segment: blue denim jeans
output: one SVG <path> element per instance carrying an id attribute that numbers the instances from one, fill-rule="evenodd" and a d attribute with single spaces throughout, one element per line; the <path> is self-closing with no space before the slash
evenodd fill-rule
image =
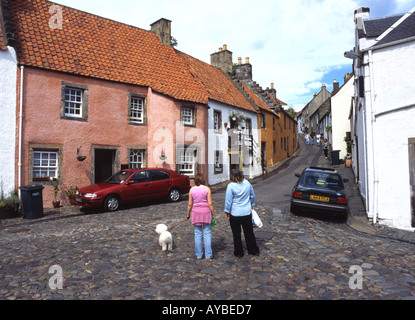
<path id="1" fill-rule="evenodd" d="M 211 245 L 211 224 L 202 224 L 202 226 L 194 226 L 195 236 L 195 253 L 197 258 L 202 258 L 203 254 L 203 248 L 202 239 L 203 237 L 205 258 L 210 260 L 213 256 Z"/>

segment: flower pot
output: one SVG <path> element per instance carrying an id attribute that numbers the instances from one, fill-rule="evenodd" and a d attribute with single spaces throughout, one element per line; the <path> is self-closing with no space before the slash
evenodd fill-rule
<path id="1" fill-rule="evenodd" d="M 346 159 L 346 164 L 345 162 L 346 167 L 350 168 L 352 163 L 352 160 L 350 159 Z"/>
<path id="2" fill-rule="evenodd" d="M 52 201 L 53 207 L 55 208 L 59 208 L 60 206 L 60 200 L 55 200 L 57 201 Z"/>

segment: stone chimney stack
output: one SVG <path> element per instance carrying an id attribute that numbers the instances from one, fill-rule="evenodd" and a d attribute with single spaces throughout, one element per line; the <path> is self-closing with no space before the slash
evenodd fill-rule
<path id="1" fill-rule="evenodd" d="M 267 88 L 266 90 L 269 95 L 275 100 L 277 99 L 277 92 L 275 88 L 274 87 L 274 83 L 271 83 L 271 89 Z"/>
<path id="2" fill-rule="evenodd" d="M 227 49 L 227 45 L 224 45 L 223 48 L 219 48 L 219 51 L 212 54 L 211 55 L 211 65 L 220 69 L 225 73 L 230 74 L 232 73 L 233 66 L 232 57 L 233 53 Z"/>
<path id="3" fill-rule="evenodd" d="M 159 38 L 163 44 L 163 45 L 167 46 L 171 46 L 171 21 L 164 18 L 162 18 L 152 24 L 151 25 L 151 32 L 155 33 Z"/>
<path id="4" fill-rule="evenodd" d="M 345 83 L 353 76 L 351 74 L 347 73 L 346 73 L 344 77 L 344 83 Z"/>
<path id="5" fill-rule="evenodd" d="M 365 36 L 364 26 L 363 25 L 363 21 L 369 19 L 370 13 L 370 9 L 366 7 L 362 7 L 354 11 L 355 24 L 359 40 Z"/>
<path id="6" fill-rule="evenodd" d="M 236 65 L 235 75 L 238 81 L 239 80 L 252 80 L 252 66 L 249 61 L 249 57 L 246 57 L 245 64 L 243 64 L 241 63 L 242 59 L 240 57 L 238 60 L 239 62 L 237 66 Z"/>

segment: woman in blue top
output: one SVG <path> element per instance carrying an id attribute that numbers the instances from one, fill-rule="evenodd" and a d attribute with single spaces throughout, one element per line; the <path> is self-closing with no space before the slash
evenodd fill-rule
<path id="1" fill-rule="evenodd" d="M 230 225 L 232 230 L 234 243 L 234 255 L 238 257 L 243 257 L 244 255 L 241 236 L 241 225 L 243 230 L 248 251 L 249 254 L 254 255 L 259 255 L 259 249 L 257 245 L 252 223 L 252 210 L 254 210 L 255 202 L 255 194 L 252 186 L 249 181 L 245 180 L 242 174 L 239 170 L 235 169 L 231 171 L 230 178 L 231 182 L 228 186 L 226 191 L 225 208 L 225 215 L 230 221 Z"/>

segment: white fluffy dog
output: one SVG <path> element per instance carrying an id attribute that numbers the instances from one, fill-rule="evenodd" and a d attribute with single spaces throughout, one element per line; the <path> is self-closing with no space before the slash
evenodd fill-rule
<path id="1" fill-rule="evenodd" d="M 171 233 L 168 230 L 167 226 L 163 224 L 158 224 L 155 231 L 160 235 L 159 239 L 159 243 L 162 248 L 163 251 L 172 250 L 173 248 L 173 241 Z"/>

